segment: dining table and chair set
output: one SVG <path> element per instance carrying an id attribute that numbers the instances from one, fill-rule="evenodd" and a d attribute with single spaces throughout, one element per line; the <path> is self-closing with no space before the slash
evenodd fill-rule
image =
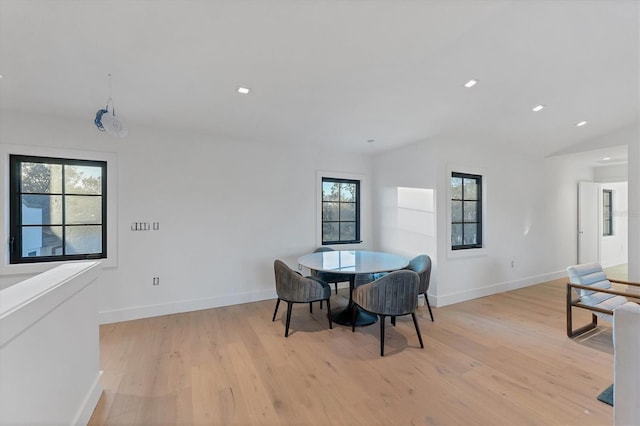
<path id="1" fill-rule="evenodd" d="M 421 333 L 415 313 L 418 306 L 418 295 L 423 294 L 432 322 L 433 314 L 427 296 L 431 270 L 431 258 L 425 254 L 409 259 L 395 254 L 371 251 L 347 250 L 336 250 L 326 247 L 322 247 L 297 259 L 299 267 L 305 267 L 311 271 L 311 275 L 306 277 L 289 267 L 280 260 L 274 260 L 274 266 L 277 300 L 272 320 L 275 321 L 280 301 L 285 301 L 287 305 L 285 328 L 285 337 L 288 337 L 291 318 L 292 304 L 297 303 L 308 303 L 312 314 L 314 302 L 320 302 L 320 309 L 326 301 L 329 329 L 333 328 L 333 323 L 351 327 L 354 333 L 356 327 L 371 325 L 379 320 L 380 326 L 380 355 L 384 356 L 385 319 L 391 317 L 391 324 L 395 326 L 396 317 L 411 314 L 421 348 L 424 348 Z M 339 282 L 349 282 L 349 297 L 347 305 L 331 309 L 330 299 L 332 294 L 331 284 L 335 284 L 335 293 Z"/>

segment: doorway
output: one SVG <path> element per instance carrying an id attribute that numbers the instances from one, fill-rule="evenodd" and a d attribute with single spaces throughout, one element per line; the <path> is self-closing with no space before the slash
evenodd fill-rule
<path id="1" fill-rule="evenodd" d="M 578 263 L 600 262 L 604 268 L 626 265 L 628 257 L 628 203 L 627 182 L 609 182 L 605 183 L 589 182 L 579 182 L 578 187 Z"/>

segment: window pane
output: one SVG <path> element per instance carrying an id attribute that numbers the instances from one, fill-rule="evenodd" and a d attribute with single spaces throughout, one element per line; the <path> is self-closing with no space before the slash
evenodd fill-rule
<path id="1" fill-rule="evenodd" d="M 356 212 L 355 203 L 341 203 L 340 206 L 340 220 L 343 221 L 355 221 L 356 217 Z"/>
<path id="2" fill-rule="evenodd" d="M 452 201 L 451 204 L 451 209 L 452 222 L 462 222 L 462 201 Z"/>
<path id="3" fill-rule="evenodd" d="M 53 224 L 58 225 L 62 224 L 62 196 L 58 195 L 21 195 L 22 207 L 22 225 L 46 225 Z"/>
<path id="4" fill-rule="evenodd" d="M 342 183 L 341 185 L 340 183 L 340 201 L 345 202 L 355 202 L 356 200 L 356 186 L 357 185 L 353 184 Z"/>
<path id="5" fill-rule="evenodd" d="M 92 196 L 66 196 L 66 224 L 100 224 L 102 221 L 102 197 Z"/>
<path id="6" fill-rule="evenodd" d="M 323 202 L 323 221 L 339 221 L 339 203 L 335 202 Z"/>
<path id="7" fill-rule="evenodd" d="M 452 199 L 456 199 L 458 200 L 462 199 L 462 178 L 453 177 L 452 176 L 451 181 Z"/>
<path id="8" fill-rule="evenodd" d="M 478 235 L 477 229 L 478 231 L 478 225 L 476 224 L 464 224 L 464 233 L 463 244 L 466 245 L 477 244 L 478 239 Z"/>
<path id="9" fill-rule="evenodd" d="M 323 242 L 343 242 L 354 241 L 359 238 L 359 225 L 358 221 L 359 205 L 358 195 L 359 185 L 359 181 L 346 180 L 322 177 L 322 212 Z"/>
<path id="10" fill-rule="evenodd" d="M 335 182 L 323 182 L 322 185 L 323 197 L 323 201 L 339 201 L 339 183 Z"/>
<path id="11" fill-rule="evenodd" d="M 452 246 L 455 246 L 462 245 L 462 225 L 460 224 L 452 224 L 451 241 Z"/>
<path id="12" fill-rule="evenodd" d="M 102 249 L 102 226 L 72 226 L 66 228 L 66 254 L 72 255 L 75 254 L 80 254 L 101 253 Z"/>
<path id="13" fill-rule="evenodd" d="M 478 205 L 477 201 L 465 201 L 464 204 L 464 221 L 467 222 L 477 222 L 477 205 Z"/>
<path id="14" fill-rule="evenodd" d="M 62 255 L 62 226 L 36 226 L 32 227 L 22 227 L 22 257 L 28 257 Z"/>
<path id="15" fill-rule="evenodd" d="M 65 193 L 70 194 L 93 194 L 100 195 L 102 191 L 101 185 L 102 167 L 90 166 L 65 165 Z"/>
<path id="16" fill-rule="evenodd" d="M 323 242 L 332 241 L 339 241 L 339 223 L 323 223 Z"/>
<path id="17" fill-rule="evenodd" d="M 477 200 L 478 198 L 478 189 L 477 180 L 475 179 L 464 179 L 464 199 L 467 200 Z"/>
<path id="18" fill-rule="evenodd" d="M 32 193 L 55 193 L 60 194 L 62 191 L 62 166 L 58 164 L 51 164 L 24 162 L 21 166 L 21 192 Z"/>
<path id="19" fill-rule="evenodd" d="M 355 240 L 356 236 L 355 231 L 355 222 L 341 222 L 340 225 L 340 240 L 343 241 L 351 241 Z"/>

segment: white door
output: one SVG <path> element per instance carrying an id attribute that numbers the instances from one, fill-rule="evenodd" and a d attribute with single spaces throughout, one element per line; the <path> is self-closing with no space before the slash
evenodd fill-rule
<path id="1" fill-rule="evenodd" d="M 591 182 L 579 182 L 578 191 L 578 263 L 600 262 L 600 202 L 599 198 L 600 192 L 600 184 Z"/>

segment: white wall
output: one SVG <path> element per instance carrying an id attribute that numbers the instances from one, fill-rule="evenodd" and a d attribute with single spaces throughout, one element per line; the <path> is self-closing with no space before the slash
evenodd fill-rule
<path id="1" fill-rule="evenodd" d="M 108 322 L 274 298 L 273 259 L 280 258 L 293 267 L 298 256 L 309 252 L 319 244 L 316 233 L 317 205 L 316 170 L 327 170 L 362 175 L 362 248 L 372 248 L 370 159 L 365 156 L 314 150 L 293 145 L 276 146 L 257 143 L 243 143 L 223 137 L 204 136 L 193 132 L 142 127 L 129 122 L 130 132 L 125 140 L 96 132 L 90 113 L 86 121 L 79 122 L 51 116 L 28 116 L 2 110 L 0 143 L 47 146 L 116 153 L 118 162 L 118 267 L 103 269 L 100 304 L 101 321 Z M 159 231 L 130 231 L 130 224 L 135 221 L 160 223 Z M 160 277 L 160 286 L 152 286 L 152 277 Z M 4 277 L 2 285 L 16 280 Z"/>
<path id="2" fill-rule="evenodd" d="M 629 229 L 628 248 L 628 279 L 631 281 L 640 281 L 640 131 L 636 126 L 636 130 L 628 142 L 628 225 Z"/>
<path id="3" fill-rule="evenodd" d="M 608 267 L 627 263 L 628 257 L 628 186 L 627 182 L 621 182 L 619 183 L 609 183 L 601 184 L 601 190 L 608 189 L 613 191 L 612 197 L 613 201 L 613 235 L 609 236 L 602 236 L 600 243 L 600 262 L 604 267 Z"/>
<path id="4" fill-rule="evenodd" d="M 628 179 L 628 164 L 618 164 L 616 165 L 597 167 L 594 168 L 594 181 L 599 182 L 626 182 Z"/>
<path id="5" fill-rule="evenodd" d="M 566 266 L 576 263 L 577 196 L 577 182 L 582 179 L 593 179 L 593 173 L 588 167 L 560 158 L 536 159 L 507 154 L 496 155 L 491 151 L 460 141 L 440 138 L 418 143 L 376 156 L 374 160 L 376 201 L 374 222 L 378 248 L 412 255 L 424 251 L 434 259 L 434 269 L 430 294 L 438 307 L 444 305 L 544 281 L 564 275 Z M 447 228 L 448 190 L 451 178 L 447 171 L 456 167 L 460 172 L 482 170 L 486 186 L 485 248 L 479 256 L 470 251 L 463 254 L 450 252 Z M 397 187 L 431 188 L 436 193 L 436 240 L 430 235 L 423 235 L 420 242 L 398 229 L 395 213 L 394 192 Z"/>
<path id="6" fill-rule="evenodd" d="M 505 153 L 498 155 L 463 141 L 442 138 L 424 141 L 370 158 L 362 155 L 339 154 L 290 145 L 279 146 L 244 143 L 220 136 L 204 136 L 195 132 L 144 127 L 130 123 L 130 136 L 120 140 L 97 132 L 90 120 L 76 122 L 49 115 L 37 116 L 1 111 L 0 143 L 97 151 L 116 154 L 118 166 L 117 267 L 104 269 L 100 290 L 101 322 L 108 322 L 274 298 L 272 261 L 279 257 L 294 267 L 297 257 L 317 247 L 317 170 L 328 170 L 363 176 L 362 248 L 385 250 L 409 256 L 427 252 L 434 262 L 430 295 L 439 306 L 564 276 L 565 267 L 576 262 L 576 189 L 578 180 L 594 180 L 592 169 L 564 158 L 533 159 Z M 481 256 L 454 257 L 448 251 L 447 215 L 449 178 L 446 171 L 453 165 L 483 170 L 487 188 L 485 237 L 486 247 Z M 418 192 L 423 208 L 406 207 L 398 203 L 398 187 Z M 130 224 L 136 221 L 160 223 L 160 231 L 130 231 Z M 0 287 L 5 287 L 25 277 L 0 276 Z M 151 285 L 154 276 L 160 277 L 160 286 Z"/>

